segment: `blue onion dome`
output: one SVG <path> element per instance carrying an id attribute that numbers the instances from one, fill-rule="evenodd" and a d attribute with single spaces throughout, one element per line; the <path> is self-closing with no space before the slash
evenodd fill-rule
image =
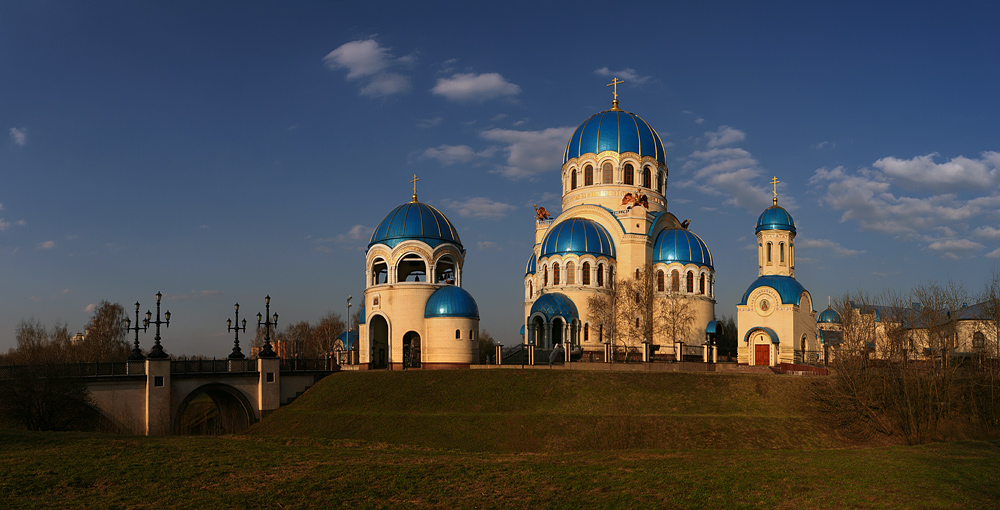
<path id="1" fill-rule="evenodd" d="M 759 233 L 763 230 L 785 230 L 795 233 L 796 229 L 791 215 L 783 208 L 779 206 L 776 203 L 764 211 L 759 217 L 755 233 Z"/>
<path id="2" fill-rule="evenodd" d="M 549 228 L 542 242 L 541 250 L 539 258 L 555 255 L 577 254 L 575 255 L 590 254 L 596 256 L 615 257 L 616 253 L 614 244 L 608 231 L 601 225 L 591 220 L 582 218 L 570 218 Z"/>
<path id="3" fill-rule="evenodd" d="M 817 323 L 842 323 L 841 317 L 839 313 L 828 306 L 829 307 L 818 315 L 817 319 Z"/>
<path id="4" fill-rule="evenodd" d="M 526 268 L 525 276 L 530 275 L 536 274 L 537 259 L 534 253 L 532 253 L 527 263 Z"/>
<path id="5" fill-rule="evenodd" d="M 687 229 L 676 228 L 662 230 L 655 239 L 653 247 L 653 263 L 678 263 L 685 264 L 692 263 L 699 266 L 706 266 L 713 269 L 713 258 L 709 249 L 703 240 L 697 235 Z"/>
<path id="6" fill-rule="evenodd" d="M 654 157 L 659 164 L 666 165 L 665 155 L 660 137 L 643 119 L 632 113 L 617 108 L 613 108 L 593 115 L 578 127 L 569 141 L 564 156 L 564 164 L 570 160 L 589 153 L 598 154 L 604 151 L 614 151 L 620 153 L 631 152 L 636 153 L 641 157 Z"/>
<path id="7" fill-rule="evenodd" d="M 529 315 L 541 312 L 546 318 L 546 322 L 557 316 L 565 319 L 578 318 L 578 312 L 576 306 L 573 301 L 563 294 L 559 293 L 546 293 L 533 303 Z"/>
<path id="8" fill-rule="evenodd" d="M 472 296 L 462 288 L 452 285 L 445 285 L 433 292 L 425 305 L 425 318 L 442 317 L 448 317 L 479 318 L 478 306 Z"/>
<path id="9" fill-rule="evenodd" d="M 358 345 L 358 331 L 351 331 L 342 333 L 337 338 L 340 339 L 345 350 L 355 350 Z"/>
<path id="10" fill-rule="evenodd" d="M 359 324 L 365 324 L 366 318 L 366 306 L 362 303 L 360 314 Z"/>
<path id="11" fill-rule="evenodd" d="M 769 287 L 778 292 L 782 304 L 790 304 L 799 305 L 801 294 L 806 291 L 803 286 L 792 277 L 779 275 L 766 275 L 760 277 L 752 283 L 743 296 L 740 305 L 746 305 L 750 294 L 759 287 Z"/>
<path id="12" fill-rule="evenodd" d="M 376 228 L 370 240 L 369 247 L 378 244 L 384 244 L 392 248 L 404 241 L 411 240 L 423 241 L 431 247 L 435 247 L 443 243 L 452 243 L 463 249 L 458 233 L 450 221 L 439 211 L 433 207 L 419 202 L 414 201 L 399 206 L 387 215 Z"/>

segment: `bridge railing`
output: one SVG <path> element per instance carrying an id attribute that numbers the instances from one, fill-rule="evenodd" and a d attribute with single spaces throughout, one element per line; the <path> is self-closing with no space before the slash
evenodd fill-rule
<path id="1" fill-rule="evenodd" d="M 281 359 L 280 371 L 327 371 L 336 370 L 339 366 L 335 364 L 334 359 L 310 359 L 288 358 L 286 359 Z"/>
<path id="2" fill-rule="evenodd" d="M 143 362 L 82 362 L 75 363 L 48 365 L 12 365 L 0 366 L 0 379 L 11 379 L 21 377 L 34 377 L 38 376 L 55 377 L 86 377 L 109 376 L 144 375 L 145 369 Z"/>

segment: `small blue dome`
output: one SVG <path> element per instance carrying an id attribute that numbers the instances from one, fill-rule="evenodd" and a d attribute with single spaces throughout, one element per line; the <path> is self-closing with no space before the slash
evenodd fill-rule
<path id="1" fill-rule="evenodd" d="M 817 323 L 842 323 L 842 319 L 838 312 L 829 307 L 827 309 L 820 313 L 817 319 Z"/>
<path id="2" fill-rule="evenodd" d="M 453 285 L 447 285 L 438 289 L 429 297 L 425 307 L 425 318 L 442 317 L 452 317 L 479 318 L 478 306 L 473 298 L 468 292 L 461 288 Z"/>
<path id="3" fill-rule="evenodd" d="M 366 318 L 366 305 L 362 304 L 360 313 L 360 317 L 359 324 L 365 324 Z"/>
<path id="4" fill-rule="evenodd" d="M 653 248 L 653 263 L 671 263 L 678 262 L 684 264 L 691 263 L 701 266 L 713 267 L 713 259 L 710 251 L 702 239 L 691 231 L 684 229 L 665 229 L 658 234 L 655 240 Z"/>
<path id="5" fill-rule="evenodd" d="M 341 333 L 338 337 L 345 349 L 346 350 L 353 350 L 357 348 L 358 344 L 358 331 L 352 330 L 353 331 Z"/>
<path id="6" fill-rule="evenodd" d="M 403 241 L 412 240 L 420 240 L 433 247 L 443 243 L 452 243 L 463 249 L 457 231 L 451 223 L 443 214 L 433 207 L 419 202 L 411 202 L 399 206 L 389 213 L 376 228 L 370 240 L 369 247 L 378 244 L 384 244 L 392 248 Z"/>
<path id="7" fill-rule="evenodd" d="M 537 258 L 533 252 L 527 263 L 525 276 L 530 275 L 536 274 Z"/>
<path id="8" fill-rule="evenodd" d="M 570 320 L 574 318 L 578 318 L 578 312 L 576 306 L 573 301 L 563 294 L 559 293 L 546 293 L 533 303 L 529 315 L 541 312 L 545 317 L 547 322 L 557 316 Z"/>
<path id="9" fill-rule="evenodd" d="M 540 258 L 552 255 L 580 254 L 588 254 L 615 258 L 615 247 L 608 231 L 602 226 L 594 221 L 582 218 L 572 218 L 550 227 L 542 242 Z"/>
<path id="10" fill-rule="evenodd" d="M 576 129 L 567 146 L 564 156 L 564 164 L 570 160 L 589 153 L 598 154 L 603 151 L 614 151 L 620 153 L 631 152 L 636 153 L 641 157 L 649 156 L 655 158 L 659 164 L 666 165 L 665 156 L 662 143 L 657 133 L 641 118 L 635 114 L 618 109 L 612 109 L 595 114 L 585 121 Z"/>
<path id="11" fill-rule="evenodd" d="M 763 230 L 786 230 L 795 233 L 796 229 L 791 215 L 783 208 L 775 204 L 771 207 L 765 210 L 759 217 L 755 233 L 759 233 Z"/>
<path id="12" fill-rule="evenodd" d="M 746 305 L 750 294 L 756 289 L 763 286 L 770 287 L 777 291 L 781 299 L 781 304 L 790 304 L 799 305 L 801 296 L 805 290 L 803 286 L 793 278 L 788 276 L 774 275 L 766 275 L 760 277 L 748 288 L 739 304 Z"/>

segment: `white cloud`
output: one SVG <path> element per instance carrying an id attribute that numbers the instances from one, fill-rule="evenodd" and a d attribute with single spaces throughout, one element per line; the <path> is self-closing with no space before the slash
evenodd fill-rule
<path id="1" fill-rule="evenodd" d="M 52 240 L 51 240 L 39 243 L 36 247 L 36 249 L 42 250 L 46 250 L 54 248 L 56 246 L 56 242 Z"/>
<path id="2" fill-rule="evenodd" d="M 836 142 L 823 141 L 818 143 L 811 146 L 812 148 L 816 149 L 835 148 L 836 146 Z"/>
<path id="3" fill-rule="evenodd" d="M 437 126 L 441 124 L 444 117 L 438 116 L 432 118 L 424 119 L 420 119 L 418 123 L 417 122 L 417 127 L 424 128 L 429 128 Z"/>
<path id="4" fill-rule="evenodd" d="M 707 145 L 709 148 L 713 148 L 745 140 L 746 136 L 744 132 L 729 126 L 723 125 L 715 131 L 706 132 L 705 135 L 708 139 Z"/>
<path id="5" fill-rule="evenodd" d="M 751 211 L 759 211 L 771 205 L 771 191 L 753 183 L 762 181 L 762 173 L 755 158 L 746 150 L 738 148 L 716 148 L 705 151 L 697 151 L 691 154 L 682 168 L 693 172 L 691 181 L 678 183 L 679 187 L 694 187 L 707 194 L 727 197 L 723 203 L 745 208 Z M 783 207 L 794 207 L 794 200 L 783 199 Z"/>
<path id="6" fill-rule="evenodd" d="M 846 248 L 834 241 L 827 239 L 812 239 L 804 238 L 796 240 L 795 245 L 800 248 L 814 248 L 822 250 L 831 251 L 837 256 L 842 257 L 848 257 L 858 255 L 865 252 L 865 250 L 858 250 Z"/>
<path id="7" fill-rule="evenodd" d="M 84 311 L 87 313 L 92 313 L 97 310 L 97 305 L 93 303 L 92 303 L 85 306 Z"/>
<path id="8" fill-rule="evenodd" d="M 465 145 L 440 145 L 439 147 L 426 149 L 422 155 L 423 157 L 437 160 L 445 165 L 449 165 L 459 163 L 468 163 L 474 160 L 489 157 L 495 153 L 495 149 L 487 149 L 477 153 L 472 147 Z"/>
<path id="9" fill-rule="evenodd" d="M 16 145 L 20 146 L 24 146 L 27 142 L 27 137 L 26 128 L 20 128 L 12 127 L 9 131 L 11 139 Z"/>
<path id="10" fill-rule="evenodd" d="M 1000 240 L 1000 230 L 992 226 L 988 225 L 984 225 L 979 227 L 974 230 L 974 234 L 982 238 L 993 240 Z"/>
<path id="11" fill-rule="evenodd" d="M 998 248 L 985 255 L 985 257 L 990 258 L 1000 258 L 1000 248 Z"/>
<path id="12" fill-rule="evenodd" d="M 1000 153 L 988 151 L 982 153 L 980 159 L 970 159 L 963 156 L 959 156 L 942 163 L 935 163 L 934 159 L 940 154 L 933 153 L 906 160 L 890 157 L 879 159 L 872 166 L 881 169 L 888 179 L 901 186 L 908 188 L 925 188 L 933 190 L 975 189 L 994 186 L 1000 183 Z"/>
<path id="13" fill-rule="evenodd" d="M 511 179 L 532 178 L 543 172 L 556 171 L 560 169 L 566 142 L 574 131 L 574 127 L 546 128 L 540 131 L 521 131 L 505 129 L 493 129 L 485 131 L 480 134 L 485 139 L 506 144 L 501 150 L 505 151 L 507 155 L 507 165 L 499 168 L 495 171 Z"/>
<path id="14" fill-rule="evenodd" d="M 457 211 L 460 216 L 468 217 L 494 219 L 498 219 L 506 216 L 507 212 L 516 208 L 515 206 L 506 203 L 495 201 L 485 197 L 472 197 L 462 201 L 446 199 L 441 202 L 449 208 Z"/>
<path id="15" fill-rule="evenodd" d="M 499 246 L 496 242 L 490 241 L 479 241 L 476 248 L 483 251 L 500 250 Z"/>
<path id="16" fill-rule="evenodd" d="M 323 59 L 326 66 L 333 70 L 346 69 L 348 73 L 346 79 L 360 82 L 360 95 L 373 96 L 385 96 L 404 93 L 410 90 L 410 77 L 389 70 L 395 67 L 412 64 L 413 56 L 394 58 L 388 48 L 380 46 L 374 38 L 359 40 L 346 43 L 327 54 Z"/>
<path id="17" fill-rule="evenodd" d="M 457 73 L 448 78 L 439 78 L 436 85 L 430 90 L 434 93 L 455 101 L 482 101 L 504 96 L 513 96 L 519 94 L 521 87 L 506 80 L 498 73 L 486 73 L 482 74 L 466 73 Z"/>
<path id="18" fill-rule="evenodd" d="M 612 71 L 607 67 L 603 67 L 594 71 L 594 73 L 601 76 L 616 77 L 628 82 L 639 84 L 649 81 L 651 78 L 647 76 L 642 76 L 632 68 L 627 68 L 617 71 Z"/>

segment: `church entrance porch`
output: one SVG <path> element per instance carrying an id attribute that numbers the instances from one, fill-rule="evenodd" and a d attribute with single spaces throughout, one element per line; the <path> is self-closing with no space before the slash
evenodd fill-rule
<path id="1" fill-rule="evenodd" d="M 371 320 L 368 328 L 371 336 L 370 341 L 371 349 L 369 353 L 369 361 L 372 369 L 383 369 L 388 366 L 389 328 L 385 318 L 380 315 L 375 315 Z"/>

